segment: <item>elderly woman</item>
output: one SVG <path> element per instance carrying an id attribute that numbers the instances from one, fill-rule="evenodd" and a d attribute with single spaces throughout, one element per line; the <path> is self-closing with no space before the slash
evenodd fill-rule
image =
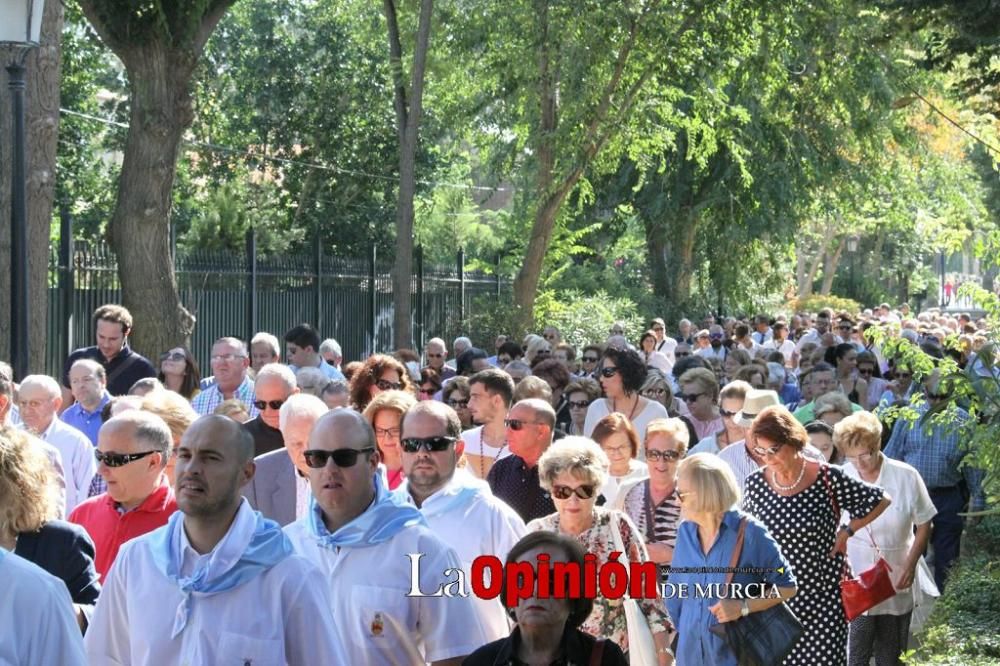
<path id="1" fill-rule="evenodd" d="M 36 441 L 23 431 L 2 427 L 0 431 L 0 546 L 34 563 L 65 583 L 75 607 L 75 613 L 81 628 L 85 628 L 99 596 L 100 585 L 94 562 L 95 546 L 84 529 L 76 525 L 58 520 L 59 492 L 51 462 Z"/>
<path id="2" fill-rule="evenodd" d="M 614 505 L 623 484 L 640 480 L 648 476 L 646 465 L 636 459 L 639 447 L 639 437 L 629 421 L 621 413 L 613 413 L 600 420 L 595 428 L 592 437 L 606 454 L 610 462 L 607 478 L 600 491 L 608 505 Z"/>
<path id="3" fill-rule="evenodd" d="M 351 380 L 350 387 L 351 402 L 357 411 L 364 412 L 370 401 L 382 392 L 392 390 L 413 393 L 412 384 L 408 370 L 405 366 L 392 356 L 377 354 L 368 358 L 361 367 L 357 369 Z"/>
<path id="4" fill-rule="evenodd" d="M 299 369 L 295 373 L 295 378 L 296 386 L 304 393 L 318 397 L 321 395 L 327 384 L 330 380 L 323 371 L 316 367 L 304 367 Z"/>
<path id="5" fill-rule="evenodd" d="M 679 418 L 653 420 L 647 428 L 645 440 L 645 455 L 648 478 L 627 483 L 622 486 L 613 505 L 615 509 L 622 510 L 632 519 L 643 536 L 650 559 L 660 565 L 660 581 L 665 582 L 674 551 L 677 528 L 680 518 L 680 501 L 675 492 L 677 464 L 685 455 L 689 441 L 687 425 Z"/>
<path id="6" fill-rule="evenodd" d="M 400 485 L 404 478 L 401 447 L 402 420 L 407 411 L 416 404 L 416 400 L 410 393 L 394 390 L 379 393 L 368 405 L 362 415 L 373 426 L 377 445 L 382 461 L 386 465 L 389 489 L 393 490 Z"/>
<path id="7" fill-rule="evenodd" d="M 715 376 L 711 371 L 701 368 L 694 368 L 685 372 L 678 380 L 680 392 L 677 397 L 684 401 L 689 413 L 685 417 L 692 425 L 700 441 L 719 432 L 725 428 L 718 406 L 720 388 Z"/>
<path id="8" fill-rule="evenodd" d="M 442 401 L 453 409 L 458 415 L 463 429 L 468 429 L 473 427 L 472 416 L 469 407 L 470 388 L 467 377 L 455 377 L 442 388 Z"/>
<path id="9" fill-rule="evenodd" d="M 747 477 L 743 509 L 760 520 L 776 540 L 795 573 L 800 594 L 788 603 L 804 625 L 805 633 L 784 663 L 805 665 L 846 664 L 847 626 L 843 610 L 839 585 L 848 537 L 873 521 L 890 505 L 890 499 L 882 489 L 848 476 L 838 467 L 809 460 L 802 454 L 809 438 L 804 428 L 784 406 L 772 406 L 761 411 L 752 423 L 748 436 L 753 452 L 763 460 L 763 468 Z M 849 512 L 851 521 L 840 527 L 841 511 Z"/>
<path id="10" fill-rule="evenodd" d="M 761 522 L 735 509 L 739 499 L 739 487 L 730 467 L 716 456 L 702 452 L 682 460 L 678 466 L 675 492 L 680 502 L 684 519 L 679 528 L 671 566 L 676 570 L 669 578 L 672 585 L 687 585 L 690 590 L 697 585 L 724 584 L 727 575 L 713 570 L 730 568 L 741 526 L 743 530 L 743 541 L 736 564 L 736 568 L 751 569 L 767 573 L 733 572 L 732 584 L 764 583 L 777 586 L 780 596 L 775 598 L 727 599 L 706 599 L 691 595 L 672 595 L 665 601 L 668 613 L 678 631 L 677 659 L 679 664 L 710 664 L 714 666 L 736 666 L 738 659 L 726 643 L 709 630 L 714 625 L 735 620 L 744 615 L 763 611 L 794 596 L 797 590 L 793 572 L 778 545 Z"/>
<path id="11" fill-rule="evenodd" d="M 645 562 L 649 559 L 642 536 L 628 517 L 621 512 L 596 506 L 597 493 L 604 482 L 609 461 L 603 451 L 590 439 L 579 437 L 566 437 L 549 447 L 539 460 L 539 480 L 543 488 L 551 494 L 557 513 L 530 521 L 526 527 L 529 532 L 544 530 L 576 538 L 588 552 L 596 556 L 600 566 L 616 548 L 613 530 L 619 530 L 629 561 Z M 627 653 L 629 648 L 625 610 L 621 599 L 609 599 L 599 596 L 594 599 L 594 610 L 580 627 L 584 632 L 613 641 Z M 671 626 L 658 599 L 643 599 L 639 603 L 653 634 L 660 664 L 673 663 L 669 645 Z"/>
<path id="12" fill-rule="evenodd" d="M 656 346 L 658 342 L 655 332 L 651 330 L 647 330 L 640 338 L 639 343 L 639 350 L 646 363 L 647 367 L 657 369 L 665 373 L 671 370 L 673 363 L 667 355 L 657 350 Z"/>
<path id="13" fill-rule="evenodd" d="M 691 448 L 690 454 L 703 452 L 716 454 L 731 445 L 744 441 L 746 429 L 736 422 L 735 417 L 743 408 L 747 393 L 754 389 L 746 381 L 734 380 L 721 389 L 719 400 L 720 404 L 719 411 L 724 425 L 723 429 L 699 441 L 696 446 Z"/>
<path id="14" fill-rule="evenodd" d="M 647 426 L 654 419 L 667 417 L 667 412 L 662 404 L 643 397 L 638 393 L 646 378 L 647 373 L 645 363 L 636 351 L 609 347 L 603 353 L 598 374 L 606 398 L 593 402 L 588 409 L 584 429 L 585 435 L 590 435 L 600 420 L 609 414 L 617 412 L 625 415 L 637 432 L 644 433 Z"/>
<path id="15" fill-rule="evenodd" d="M 160 355 L 160 368 L 157 378 L 166 389 L 176 392 L 190 401 L 200 392 L 201 375 L 197 362 L 189 350 L 183 346 L 177 346 Z"/>
<path id="16" fill-rule="evenodd" d="M 813 412 L 814 420 L 819 420 L 831 426 L 831 427 L 851 414 L 853 410 L 851 403 L 845 395 L 837 391 L 824 394 L 816 398 Z"/>
<path id="17" fill-rule="evenodd" d="M 442 381 L 440 373 L 436 370 L 428 366 L 421 369 L 420 374 L 417 393 L 419 401 L 432 400 L 442 387 Z"/>
<path id="18" fill-rule="evenodd" d="M 510 637 L 490 643 L 475 651 L 463 661 L 463 666 L 493 666 L 497 664 L 591 664 L 605 666 L 627 666 L 628 662 L 617 645 L 607 640 L 597 649 L 595 637 L 577 629 L 593 610 L 593 601 L 584 597 L 560 598 L 546 595 L 521 598 L 511 612 L 517 624 Z M 546 555 L 551 563 L 573 563 L 583 573 L 586 552 L 577 540 L 544 530 L 525 535 L 508 553 L 505 563 L 525 562 L 537 568 L 539 555 Z"/>
<path id="19" fill-rule="evenodd" d="M 570 423 L 566 434 L 573 435 L 583 435 L 586 416 L 589 405 L 600 397 L 601 391 L 599 384 L 594 379 L 584 378 L 570 383 L 564 391 L 568 398 L 567 402 L 570 413 Z"/>
<path id="20" fill-rule="evenodd" d="M 583 376 L 597 379 L 598 367 L 604 349 L 598 345 L 588 345 L 583 348 L 580 358 L 580 370 Z"/>
<path id="21" fill-rule="evenodd" d="M 534 336 L 527 344 L 525 348 L 524 360 L 530 367 L 534 367 L 535 363 L 550 357 L 552 352 L 551 344 L 546 340 L 539 336 Z"/>
<path id="22" fill-rule="evenodd" d="M 880 451 L 882 426 L 877 417 L 869 412 L 858 412 L 843 420 L 834 427 L 834 444 L 847 461 L 843 471 L 846 475 L 884 488 L 893 497 L 893 510 L 884 514 L 871 523 L 866 530 L 849 538 L 847 545 L 848 558 L 854 571 L 863 571 L 873 566 L 879 554 L 874 547 L 874 543 L 891 568 L 896 595 L 871 609 L 851 622 L 849 636 L 850 664 L 867 666 L 874 655 L 876 666 L 896 665 L 906 648 L 911 616 L 914 604 L 912 590 L 918 565 L 931 533 L 931 520 L 937 512 L 919 472 L 908 464 L 888 458 Z"/>

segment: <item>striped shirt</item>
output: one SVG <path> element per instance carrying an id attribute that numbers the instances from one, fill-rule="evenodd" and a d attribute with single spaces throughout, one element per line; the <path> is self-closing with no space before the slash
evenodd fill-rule
<path id="1" fill-rule="evenodd" d="M 225 399 L 222 392 L 216 383 L 201 391 L 192 401 L 192 408 L 201 415 L 211 414 Z M 259 412 L 253 404 L 255 396 L 254 391 L 254 383 L 249 377 L 245 377 L 243 381 L 234 392 L 233 397 L 240 400 L 246 408 L 251 419 L 255 418 Z"/>
<path id="2" fill-rule="evenodd" d="M 759 469 L 759 465 L 752 459 L 746 449 L 745 440 L 741 440 L 733 443 L 723 449 L 718 453 L 718 457 L 728 464 L 733 472 L 740 487 L 741 493 L 745 491 L 745 481 L 750 475 Z"/>

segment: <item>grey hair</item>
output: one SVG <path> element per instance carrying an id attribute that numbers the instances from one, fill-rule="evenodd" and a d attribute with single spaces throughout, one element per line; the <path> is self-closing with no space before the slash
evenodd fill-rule
<path id="1" fill-rule="evenodd" d="M 51 377 L 44 375 L 29 375 L 20 382 L 20 391 L 23 392 L 25 388 L 38 388 L 47 392 L 51 398 L 61 397 L 61 390 L 59 384 Z"/>
<path id="2" fill-rule="evenodd" d="M 552 444 L 538 461 L 540 486 L 551 493 L 555 478 L 564 472 L 568 472 L 581 479 L 598 487 L 603 485 L 607 478 L 607 471 L 610 465 L 608 457 L 596 442 L 586 437 L 568 436 Z"/>
<path id="3" fill-rule="evenodd" d="M 244 356 L 248 356 L 248 352 L 246 344 L 241 339 L 230 336 L 227 336 L 216 339 L 212 346 L 219 344 L 226 344 L 238 348 Z"/>
<path id="4" fill-rule="evenodd" d="M 305 367 L 298 370 L 295 374 L 295 378 L 299 388 L 312 394 L 317 396 L 321 395 L 329 380 L 323 372 L 317 367 Z M 307 389 L 306 386 L 311 384 L 313 386 Z"/>
<path id="5" fill-rule="evenodd" d="M 294 390 L 297 386 L 296 378 L 294 373 L 288 366 L 278 363 L 268 363 L 261 368 L 257 373 L 255 381 L 259 382 L 270 377 L 273 377 L 281 380 L 289 390 Z"/>
<path id="6" fill-rule="evenodd" d="M 135 409 L 122 412 L 108 420 L 101 428 L 106 428 L 121 424 L 127 424 L 133 427 L 132 437 L 137 441 L 142 441 L 148 444 L 155 450 L 163 454 L 163 465 L 167 462 L 167 453 L 173 448 L 173 438 L 169 427 L 161 417 L 153 413 L 139 409 Z"/>
<path id="7" fill-rule="evenodd" d="M 334 338 L 324 339 L 320 346 L 319 351 L 322 354 L 329 352 L 339 358 L 343 357 L 341 345 Z"/>
<path id="8" fill-rule="evenodd" d="M 298 393 L 289 397 L 279 409 L 279 429 L 284 429 L 290 421 L 309 418 L 315 422 L 324 414 L 329 411 L 327 405 L 319 398 L 312 394 Z"/>
<path id="9" fill-rule="evenodd" d="M 258 344 L 267 344 L 270 348 L 274 357 L 276 358 L 280 356 L 280 345 L 277 337 L 270 333 L 266 332 L 257 332 L 252 338 L 250 342 L 251 347 Z"/>

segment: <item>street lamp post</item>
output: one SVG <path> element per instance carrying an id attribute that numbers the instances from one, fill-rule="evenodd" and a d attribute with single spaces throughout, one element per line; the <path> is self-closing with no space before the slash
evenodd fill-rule
<path id="1" fill-rule="evenodd" d="M 13 137 L 11 155 L 11 312 L 10 353 L 15 379 L 23 379 L 28 373 L 28 321 L 27 230 L 25 155 L 25 114 L 24 109 L 25 69 L 24 62 L 29 50 L 39 44 L 44 4 L 44 0 L 1 0 L 0 5 L 0 43 L 12 48 L 14 56 L 7 68 L 9 89 L 11 98 Z"/>
<path id="2" fill-rule="evenodd" d="M 859 235 L 853 235 L 847 238 L 847 250 L 851 257 L 850 274 L 850 279 L 851 293 L 852 297 L 858 300 L 857 285 L 855 275 L 857 260 L 857 253 L 859 245 Z"/>

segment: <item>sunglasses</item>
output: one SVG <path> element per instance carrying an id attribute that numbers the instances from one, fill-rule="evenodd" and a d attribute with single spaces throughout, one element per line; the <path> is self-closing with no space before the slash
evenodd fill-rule
<path id="1" fill-rule="evenodd" d="M 642 392 L 647 397 L 663 397 L 667 393 L 666 389 L 662 388 L 651 388 Z"/>
<path id="2" fill-rule="evenodd" d="M 858 368 L 858 373 L 862 375 L 870 375 L 874 374 L 874 369 L 868 368 Z"/>
<path id="3" fill-rule="evenodd" d="M 159 451 L 153 450 L 140 453 L 132 454 L 105 453 L 95 449 L 94 454 L 97 463 L 103 463 L 109 467 L 120 467 L 137 460 L 141 459 L 154 453 L 162 453 Z"/>
<path id="4" fill-rule="evenodd" d="M 450 400 L 446 403 L 454 409 L 467 409 L 469 402 L 469 400 Z"/>
<path id="5" fill-rule="evenodd" d="M 607 366 L 600 369 L 600 374 L 602 377 L 609 378 L 615 376 L 619 371 L 618 367 L 611 366 Z"/>
<path id="6" fill-rule="evenodd" d="M 439 436 L 440 437 L 418 438 L 409 438 L 403 439 L 401 443 L 403 451 L 407 453 L 417 453 L 422 449 L 431 452 L 440 452 L 445 450 L 453 443 L 457 441 L 455 437 Z"/>
<path id="7" fill-rule="evenodd" d="M 404 387 L 402 383 L 395 382 L 391 382 L 387 380 L 379 379 L 375 383 L 378 388 L 383 391 L 394 390 L 400 390 Z"/>
<path id="8" fill-rule="evenodd" d="M 357 462 L 358 456 L 364 453 L 370 453 L 375 451 L 374 446 L 362 449 L 353 449 L 349 448 L 334 450 L 307 450 L 303 453 L 306 464 L 312 468 L 323 468 L 327 466 L 327 462 L 332 459 L 334 463 L 337 467 L 346 468 L 353 467 Z"/>
<path id="9" fill-rule="evenodd" d="M 783 444 L 779 444 L 768 448 L 758 447 L 756 446 L 752 448 L 753 452 L 759 456 L 773 456 L 779 451 Z"/>
<path id="10" fill-rule="evenodd" d="M 949 393 L 934 393 L 928 392 L 927 395 L 928 399 L 933 400 L 944 400 L 949 397 Z"/>
<path id="11" fill-rule="evenodd" d="M 661 332 L 665 330 L 663 327 L 659 326 L 655 326 L 651 329 L 656 332 Z"/>
<path id="12" fill-rule="evenodd" d="M 698 393 L 688 394 L 678 393 L 677 397 L 687 403 L 692 403 L 697 401 L 701 396 L 706 395 L 705 393 Z"/>
<path id="13" fill-rule="evenodd" d="M 587 401 L 569 401 L 568 404 L 571 409 L 575 408 L 576 409 L 584 409 L 588 408 L 590 403 Z"/>
<path id="14" fill-rule="evenodd" d="M 728 418 L 732 418 L 739 412 L 730 411 L 720 408 L 719 411 L 721 416 L 724 417 Z"/>
<path id="15" fill-rule="evenodd" d="M 646 459 L 649 461 L 656 462 L 660 460 L 669 461 L 676 461 L 680 459 L 682 455 L 678 452 L 673 450 L 659 451 L 661 450 L 646 449 L 645 452 Z"/>
<path id="16" fill-rule="evenodd" d="M 284 400 L 273 400 L 269 401 L 259 400 L 254 400 L 252 403 L 254 407 L 260 411 L 264 411 L 268 406 L 273 410 L 279 410 L 285 402 Z"/>
<path id="17" fill-rule="evenodd" d="M 186 360 L 186 355 L 182 352 L 176 352 L 170 353 L 169 352 L 161 354 L 160 359 L 162 361 L 168 360 L 175 361 L 181 361 Z"/>
<path id="18" fill-rule="evenodd" d="M 554 485 L 552 491 L 552 496 L 561 500 L 567 500 L 574 494 L 580 499 L 584 500 L 591 499 L 594 495 L 596 487 L 592 485 L 582 485 L 575 488 L 571 488 L 567 486 L 559 485 Z"/>
<path id="19" fill-rule="evenodd" d="M 539 425 L 543 425 L 542 423 L 523 420 L 517 419 L 505 419 L 504 422 L 505 427 L 511 430 L 515 431 L 519 431 L 523 429 L 526 425 L 532 424 Z"/>
<path id="20" fill-rule="evenodd" d="M 675 356 L 676 358 L 680 358 L 684 357 L 691 356 L 691 352 L 685 352 L 681 351 L 683 352 L 675 352 Z"/>
<path id="21" fill-rule="evenodd" d="M 582 361 L 586 363 L 596 363 L 599 359 L 599 357 L 595 356 L 582 356 Z"/>

